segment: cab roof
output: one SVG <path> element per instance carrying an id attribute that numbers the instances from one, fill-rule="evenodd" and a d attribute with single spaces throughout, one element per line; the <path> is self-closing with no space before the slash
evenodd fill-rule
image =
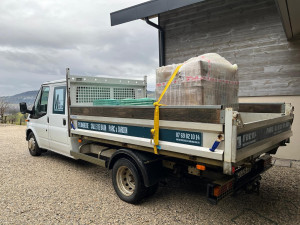
<path id="1" fill-rule="evenodd" d="M 47 81 L 42 84 L 44 85 L 53 84 L 62 83 L 66 83 L 66 79 L 59 79 L 61 80 Z"/>

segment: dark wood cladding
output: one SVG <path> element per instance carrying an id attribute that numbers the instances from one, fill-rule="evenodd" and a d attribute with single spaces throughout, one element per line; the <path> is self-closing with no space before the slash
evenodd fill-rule
<path id="1" fill-rule="evenodd" d="M 279 104 L 281 103 L 276 104 L 272 103 L 264 103 L 260 104 L 254 103 L 243 103 L 239 104 L 239 112 L 245 112 L 262 113 L 284 113 L 284 104 Z"/>
<path id="2" fill-rule="evenodd" d="M 224 57 L 232 63 L 238 65 L 239 69 L 240 85 L 239 96 L 263 96 L 286 95 L 300 95 L 300 40 L 288 41 L 285 34 L 276 5 L 274 0 L 245 0 L 241 1 L 233 0 L 209 0 L 161 14 L 159 23 L 165 30 L 165 54 L 166 64 L 180 63 L 192 57 L 211 52 L 215 52 Z"/>
<path id="3" fill-rule="evenodd" d="M 70 111 L 71 115 L 94 116 L 105 117 L 109 117 L 139 119 L 144 119 L 153 120 L 154 116 L 154 108 L 147 108 L 137 107 L 133 108 L 127 107 L 71 107 Z M 175 121 L 190 122 L 213 123 L 220 123 L 220 119 L 221 109 L 212 109 L 190 108 L 160 108 L 160 120 Z"/>

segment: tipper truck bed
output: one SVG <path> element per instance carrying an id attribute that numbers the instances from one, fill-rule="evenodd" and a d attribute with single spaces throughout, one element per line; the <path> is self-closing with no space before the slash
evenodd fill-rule
<path id="1" fill-rule="evenodd" d="M 93 106 L 93 100 L 100 99 L 145 98 L 147 84 L 146 80 L 132 80 L 95 77 L 73 76 L 67 68 L 67 81 L 50 82 L 43 84 L 32 111 L 27 110 L 25 103 L 20 104 L 21 111 L 31 113 L 28 119 L 27 137 L 30 153 L 34 155 L 41 155 L 41 148 L 54 151 L 76 159 L 80 159 L 112 169 L 112 181 L 116 192 L 122 200 L 132 203 L 137 202 L 144 197 L 154 193 L 158 186 L 158 181 L 164 177 L 166 170 L 184 176 L 197 176 L 207 181 L 207 196 L 210 201 L 215 203 L 226 196 L 234 193 L 243 188 L 252 189 L 259 189 L 260 174 L 271 167 L 271 154 L 275 154 L 279 146 L 284 146 L 292 135 L 291 127 L 293 120 L 293 107 L 289 104 L 284 103 L 246 104 L 239 104 L 239 110 L 235 111 L 231 108 L 225 108 L 221 105 L 207 106 L 161 106 L 159 113 L 159 143 L 156 155 L 154 149 L 152 129 L 154 125 L 155 106 Z M 47 94 L 48 102 L 42 106 L 45 88 L 49 88 Z M 42 143 L 40 135 L 49 137 L 49 144 Z M 43 122 L 47 125 L 48 136 L 40 126 Z M 42 111 L 42 116 L 37 115 L 37 111 Z"/>

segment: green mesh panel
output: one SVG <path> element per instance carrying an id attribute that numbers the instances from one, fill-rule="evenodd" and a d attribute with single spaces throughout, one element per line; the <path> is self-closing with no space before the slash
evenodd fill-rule
<path id="1" fill-rule="evenodd" d="M 93 103 L 94 106 L 107 105 L 139 105 L 143 106 L 148 105 L 153 105 L 153 104 L 155 101 L 155 99 L 147 98 L 143 98 L 139 99 L 102 99 L 94 100 Z"/>

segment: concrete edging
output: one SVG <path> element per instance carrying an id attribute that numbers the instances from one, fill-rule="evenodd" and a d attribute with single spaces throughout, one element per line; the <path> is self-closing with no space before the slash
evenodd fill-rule
<path id="1" fill-rule="evenodd" d="M 300 161 L 296 160 L 284 159 L 277 158 L 273 158 L 272 160 L 272 164 L 275 166 L 287 167 L 294 168 L 300 168 Z"/>

